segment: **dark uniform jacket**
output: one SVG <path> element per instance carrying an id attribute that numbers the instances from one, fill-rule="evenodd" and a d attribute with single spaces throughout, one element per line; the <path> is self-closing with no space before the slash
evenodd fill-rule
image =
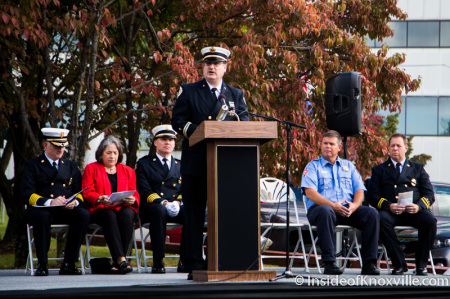
<path id="1" fill-rule="evenodd" d="M 43 205 L 48 199 L 60 196 L 68 198 L 81 190 L 81 174 L 76 162 L 63 158 L 59 159 L 59 170 L 57 171 L 49 162 L 44 153 L 39 156 L 39 157 L 28 160 L 25 163 L 22 176 L 21 191 L 21 198 L 28 206 L 37 205 Z M 81 194 L 76 197 L 80 204 L 83 202 L 83 198 Z"/>
<path id="2" fill-rule="evenodd" d="M 136 173 L 136 180 L 137 190 L 141 199 L 141 205 L 144 205 L 154 203 L 160 203 L 164 200 L 171 202 L 175 200 L 182 201 L 181 190 L 181 186 L 180 161 L 172 157 L 171 163 L 171 167 L 167 175 L 165 175 L 166 170 L 156 155 L 151 156 L 146 156 L 142 158 L 137 162 Z"/>
<path id="3" fill-rule="evenodd" d="M 372 168 L 372 175 L 370 180 L 369 191 L 370 201 L 371 205 L 379 210 L 389 210 L 389 204 L 398 202 L 398 194 L 404 192 L 413 191 L 413 203 L 419 205 L 421 209 L 429 209 L 434 202 L 434 190 L 423 164 L 418 163 L 407 160 L 405 162 L 401 173 L 398 177 L 395 167 L 390 158 L 385 162 Z"/>
<path id="4" fill-rule="evenodd" d="M 202 80 L 194 83 L 182 85 L 182 92 L 178 98 L 174 107 L 172 117 L 172 126 L 176 131 L 184 136 L 182 147 L 183 155 L 182 153 L 181 173 L 184 175 L 199 175 L 203 172 L 206 172 L 206 147 L 205 143 L 200 143 L 189 148 L 189 138 L 200 123 L 206 120 L 215 120 L 220 110 L 221 106 L 220 102 L 216 101 L 213 96 L 205 79 Z M 246 104 L 243 97 L 243 91 L 228 85 L 223 82 L 221 93 L 226 97 L 226 101 L 229 107 L 230 101 L 234 102 L 235 108 L 240 120 L 247 121 L 248 119 Z M 235 120 L 236 118 L 232 116 L 227 116 L 224 120 Z"/>

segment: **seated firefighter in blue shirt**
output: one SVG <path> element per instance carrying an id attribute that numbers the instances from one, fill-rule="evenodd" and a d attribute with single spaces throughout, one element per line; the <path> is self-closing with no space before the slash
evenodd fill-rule
<path id="1" fill-rule="evenodd" d="M 301 186 L 303 194 L 306 195 L 307 218 L 311 224 L 317 226 L 318 241 L 322 252 L 322 260 L 325 264 L 324 274 L 340 275 L 344 271 L 336 265 L 335 238 L 335 226 L 340 225 L 349 225 L 361 229 L 362 243 L 362 259 L 363 263 L 361 274 L 366 275 L 379 275 L 380 271 L 376 268 L 379 228 L 379 218 L 378 213 L 375 209 L 361 205 L 364 197 L 365 187 L 360 175 L 353 164 L 347 160 L 339 158 L 338 154 L 342 146 L 342 138 L 338 132 L 332 130 L 325 133 L 321 142 L 322 157 L 308 163 L 303 173 Z"/>

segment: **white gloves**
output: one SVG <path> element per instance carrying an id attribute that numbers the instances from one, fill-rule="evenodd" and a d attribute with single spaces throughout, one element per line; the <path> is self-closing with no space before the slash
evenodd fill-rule
<path id="1" fill-rule="evenodd" d="M 180 206 L 177 202 L 173 201 L 175 202 L 168 202 L 165 206 L 167 210 L 170 217 L 176 217 L 178 214 L 180 210 Z"/>

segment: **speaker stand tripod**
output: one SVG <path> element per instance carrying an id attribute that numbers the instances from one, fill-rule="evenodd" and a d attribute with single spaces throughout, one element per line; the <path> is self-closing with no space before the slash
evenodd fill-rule
<path id="1" fill-rule="evenodd" d="M 269 120 L 276 121 L 285 125 L 286 132 L 287 136 L 286 149 L 286 165 L 285 180 L 287 189 L 286 214 L 286 255 L 285 259 L 286 267 L 284 272 L 276 277 L 269 280 L 270 281 L 274 281 L 285 278 L 294 278 L 297 276 L 292 273 L 289 261 L 289 256 L 290 236 L 289 232 L 290 226 L 290 173 L 289 169 L 290 165 L 290 137 L 291 127 L 296 127 L 306 129 L 306 126 L 301 125 L 291 122 L 277 119 L 272 117 L 264 116 L 248 112 L 248 114 L 257 117 L 264 118 Z"/>

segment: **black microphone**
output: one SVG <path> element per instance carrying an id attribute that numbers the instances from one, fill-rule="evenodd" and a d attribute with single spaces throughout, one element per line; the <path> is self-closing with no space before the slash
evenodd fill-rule
<path id="1" fill-rule="evenodd" d="M 222 105 L 226 105 L 228 107 L 227 103 L 226 102 L 226 96 L 224 94 L 220 94 L 218 98 L 218 101 L 220 101 Z"/>
<path id="2" fill-rule="evenodd" d="M 218 100 L 221 104 L 221 108 L 218 115 L 217 114 L 216 120 L 223 121 L 221 120 L 225 120 L 226 117 L 228 112 L 229 108 L 225 100 L 226 98 L 226 96 L 222 94 L 220 94 Z"/>
<path id="3" fill-rule="evenodd" d="M 277 121 L 281 123 L 295 127 L 306 129 L 307 128 L 306 126 L 297 124 L 289 121 L 281 120 L 272 117 L 260 115 L 258 114 L 243 110 L 236 110 L 236 112 L 239 116 L 244 113 L 245 113 L 248 115 L 256 117 L 274 121 Z"/>

